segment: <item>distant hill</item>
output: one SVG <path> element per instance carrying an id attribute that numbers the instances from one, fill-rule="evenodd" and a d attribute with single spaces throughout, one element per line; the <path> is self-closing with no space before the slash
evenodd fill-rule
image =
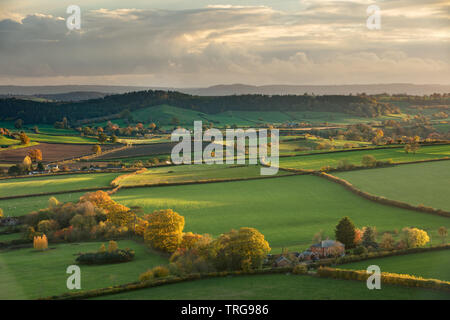
<path id="1" fill-rule="evenodd" d="M 301 95 L 305 93 L 319 95 L 343 95 L 363 93 L 370 94 L 381 94 L 385 93 L 392 94 L 425 95 L 436 93 L 450 93 L 450 85 L 426 85 L 404 84 L 380 84 L 358 85 L 326 85 L 322 86 L 314 85 L 277 85 L 255 86 L 240 84 L 234 84 L 232 85 L 219 85 L 206 88 L 190 89 L 179 89 L 180 92 L 203 96 L 216 96 L 248 94 L 282 95 L 286 94 L 297 95 Z"/>
<path id="2" fill-rule="evenodd" d="M 163 90 L 176 91 L 187 94 L 203 96 L 218 96 L 252 94 L 279 95 L 302 95 L 305 93 L 319 95 L 343 95 L 363 93 L 370 94 L 379 94 L 386 93 L 391 94 L 426 95 L 437 93 L 450 93 L 450 85 L 422 85 L 394 83 L 392 84 L 366 84 L 344 85 L 275 85 L 255 86 L 242 84 L 222 85 L 218 85 L 205 88 L 181 88 L 159 87 L 119 86 L 85 85 L 40 86 L 0 86 L 0 95 L 26 95 L 47 97 L 49 95 L 57 95 L 64 94 L 68 96 L 59 96 L 57 100 L 64 101 L 71 101 L 67 98 L 74 93 L 78 93 L 73 101 L 89 99 L 87 92 L 92 92 L 105 94 L 120 94 L 130 92 L 148 90 Z"/>

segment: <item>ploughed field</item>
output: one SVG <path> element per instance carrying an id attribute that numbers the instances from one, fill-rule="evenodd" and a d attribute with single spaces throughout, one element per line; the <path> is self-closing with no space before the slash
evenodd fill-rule
<path id="1" fill-rule="evenodd" d="M 372 259 L 358 262 L 339 265 L 338 268 L 360 270 L 366 270 L 368 266 L 373 265 L 379 266 L 382 272 L 406 274 L 427 278 L 437 279 L 441 280 L 450 281 L 450 250 L 441 250 L 429 252 L 403 255 Z"/>
<path id="2" fill-rule="evenodd" d="M 42 162 L 46 163 L 60 161 L 94 154 L 93 153 L 91 144 L 68 144 L 46 143 L 40 143 L 39 145 L 21 148 L 0 150 L 0 163 L 9 163 L 14 164 L 22 162 L 25 157 L 31 149 L 38 149 L 42 151 L 42 155 L 43 157 Z M 102 145 L 101 147 L 103 151 L 105 151 L 115 147 L 114 145 Z"/>
<path id="3" fill-rule="evenodd" d="M 326 300 L 333 299 L 358 299 L 362 300 L 371 299 L 375 300 L 382 299 L 399 299 L 403 300 L 426 299 L 450 299 L 450 294 L 430 290 L 387 285 L 382 285 L 382 290 L 368 290 L 365 281 L 356 281 L 321 278 L 308 276 L 278 274 L 274 275 L 260 275 L 213 278 L 180 283 L 110 295 L 97 297 L 96 300 L 107 299 L 124 299 L 169 300 L 173 299 L 200 300 L 235 300 L 239 299 L 250 300 L 309 300 L 322 299 Z"/>
<path id="4" fill-rule="evenodd" d="M 425 230 L 430 234 L 434 244 L 439 243 L 437 229 L 442 226 L 450 227 L 450 222 L 448 218 L 382 205 L 357 196 L 339 185 L 319 177 L 307 175 L 245 181 L 176 186 L 123 189 L 113 195 L 113 199 L 129 207 L 135 206 L 142 207 L 144 212 L 150 212 L 154 210 L 171 208 L 186 218 L 185 232 L 208 233 L 217 236 L 234 228 L 247 227 L 254 227 L 264 234 L 275 252 L 280 252 L 283 247 L 298 251 L 311 245 L 314 234 L 323 229 L 326 235 L 333 239 L 335 226 L 343 216 L 349 216 L 355 223 L 357 227 L 376 226 L 379 233 L 399 231 L 405 227 L 418 227 Z"/>
<path id="5" fill-rule="evenodd" d="M 68 274 L 66 272 L 67 267 L 74 264 L 79 252 L 96 252 L 103 242 L 88 242 L 80 243 L 49 245 L 49 250 L 40 253 L 32 248 L 25 248 L 0 252 L 0 299 L 33 299 L 70 292 L 66 286 Z M 167 264 L 167 259 L 149 250 L 145 245 L 129 240 L 118 241 L 118 246 L 122 249 L 129 248 L 135 250 L 135 257 L 131 262 L 102 265 L 80 265 L 81 271 L 81 290 L 95 289 L 137 281 L 140 274 L 155 266 Z"/>
<path id="6" fill-rule="evenodd" d="M 438 159 L 450 157 L 450 145 L 439 145 L 435 146 L 423 146 L 414 154 L 410 153 L 406 154 L 403 148 L 391 148 L 370 150 L 338 152 L 318 154 L 289 157 L 280 157 L 280 167 L 285 168 L 319 170 L 325 166 L 337 167 L 340 161 L 346 160 L 355 165 L 361 165 L 362 158 L 366 155 L 371 155 L 380 161 L 386 161 L 391 160 L 394 162 L 412 162 L 421 160 Z"/>
<path id="7" fill-rule="evenodd" d="M 450 159 L 443 161 L 403 165 L 392 167 L 362 170 L 344 172 L 336 173 L 335 175 L 350 182 L 359 189 L 372 194 L 382 196 L 391 199 L 406 202 L 415 205 L 421 204 L 435 208 L 450 211 L 449 183 L 450 179 Z"/>

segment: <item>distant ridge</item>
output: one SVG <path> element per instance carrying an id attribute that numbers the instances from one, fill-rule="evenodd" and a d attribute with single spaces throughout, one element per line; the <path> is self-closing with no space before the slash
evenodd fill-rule
<path id="1" fill-rule="evenodd" d="M 241 84 L 221 85 L 217 85 L 205 88 L 181 88 L 161 87 L 119 86 L 87 85 L 36 86 L 0 86 L 0 95 L 22 95 L 39 96 L 67 94 L 76 92 L 78 94 L 72 96 L 78 96 L 73 100 L 84 100 L 84 95 L 87 99 L 93 95 L 81 94 L 84 92 L 92 92 L 99 96 L 102 94 L 120 94 L 133 91 L 154 90 L 177 91 L 183 93 L 202 96 L 219 96 L 253 94 L 276 95 L 301 95 L 305 94 L 326 95 L 343 95 L 363 93 L 370 94 L 380 94 L 385 93 L 392 94 L 427 95 L 435 93 L 450 93 L 450 85 L 426 84 L 421 85 L 401 83 L 395 83 L 391 84 L 367 84 L 345 85 L 274 85 L 256 86 Z M 63 100 L 67 100 L 70 95 L 57 97 Z M 51 99 L 56 97 L 46 97 Z"/>

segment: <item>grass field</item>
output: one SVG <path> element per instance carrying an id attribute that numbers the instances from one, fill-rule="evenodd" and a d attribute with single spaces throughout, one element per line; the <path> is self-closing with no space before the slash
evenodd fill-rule
<path id="1" fill-rule="evenodd" d="M 48 207 L 48 201 L 51 195 L 47 195 L 45 196 L 41 196 L 29 198 L 24 198 L 5 200 L 0 200 L 0 208 L 2 208 L 5 216 L 21 216 L 40 209 Z M 54 196 L 61 202 L 72 202 L 80 200 L 78 199 L 86 192 L 81 192 L 75 193 L 71 193 L 56 195 Z"/>
<path id="2" fill-rule="evenodd" d="M 121 180 L 119 184 L 122 186 L 139 185 L 146 185 L 164 183 L 170 183 L 218 179 L 236 179 L 254 177 L 260 177 L 260 171 L 261 167 L 256 165 L 246 166 L 209 165 L 184 165 L 182 166 L 174 166 L 149 169 L 143 173 L 127 177 Z M 278 174 L 284 175 L 287 173 L 279 170 Z"/>
<path id="3" fill-rule="evenodd" d="M 450 173 L 450 161 L 443 161 L 404 165 L 393 167 L 362 170 L 336 173 L 335 175 L 348 181 L 358 188 L 369 193 L 386 197 L 386 198 L 405 202 L 415 205 L 422 204 L 436 208 L 450 211 L 450 198 L 444 194 L 449 190 Z"/>
<path id="4" fill-rule="evenodd" d="M 375 259 L 359 262 L 346 264 L 338 266 L 339 268 L 346 269 L 365 270 L 370 265 L 378 265 L 382 272 L 388 272 L 413 275 L 425 278 L 430 278 L 450 281 L 450 250 L 443 250 L 439 251 L 411 254 L 400 256 L 395 256 Z"/>
<path id="5" fill-rule="evenodd" d="M 447 218 L 381 205 L 362 198 L 334 183 L 314 176 L 294 176 L 269 179 L 247 181 L 148 188 L 126 189 L 121 190 L 112 197 L 117 201 L 128 206 L 141 206 L 146 213 L 154 210 L 172 208 L 186 218 L 185 230 L 200 233 L 209 233 L 216 236 L 233 228 L 248 227 L 255 227 L 263 233 L 275 252 L 280 252 L 282 248 L 301 249 L 310 245 L 314 234 L 323 229 L 329 237 L 334 238 L 334 227 L 343 216 L 351 216 L 357 227 L 376 226 L 379 232 L 399 230 L 407 226 L 416 226 L 426 230 L 437 239 L 437 229 L 441 226 L 450 227 L 450 220 Z"/>
<path id="6" fill-rule="evenodd" d="M 38 252 L 31 248 L 22 249 L 0 252 L 0 299 L 30 299 L 69 292 L 66 286 L 67 277 L 66 270 L 68 266 L 75 264 L 76 254 L 80 252 L 88 252 L 97 251 L 102 242 L 91 242 L 89 243 L 71 244 L 49 245 L 50 250 L 43 252 Z M 135 259 L 131 262 L 96 266 L 81 266 L 81 288 L 86 290 L 137 281 L 139 274 L 154 266 L 167 263 L 166 259 L 148 250 L 144 245 L 128 240 L 118 241 L 119 248 L 130 248 L 136 251 Z"/>
<path id="7" fill-rule="evenodd" d="M 105 187 L 109 186 L 112 180 L 122 173 L 97 173 L 95 174 L 80 174 L 38 177 L 0 180 L 0 197 L 44 193 L 73 190 L 86 188 Z M 23 199 L 22 201 L 27 201 Z"/>
<path id="8" fill-rule="evenodd" d="M 322 299 L 326 300 L 335 299 L 375 299 L 400 299 L 404 300 L 423 299 L 450 299 L 450 294 L 428 290 L 395 286 L 384 285 L 381 290 L 368 290 L 365 282 L 345 280 L 318 278 L 310 276 L 281 275 L 266 275 L 240 276 L 221 278 L 214 278 L 168 285 L 106 296 L 99 297 L 95 299 L 137 299 L 157 299 L 168 300 L 175 299 L 186 300 L 209 299 L 222 300 L 236 300 L 240 299 L 253 300 L 307 300 Z"/>
<path id="9" fill-rule="evenodd" d="M 32 133 L 27 133 L 28 137 L 33 141 L 51 143 L 55 143 L 78 144 L 98 144 L 98 140 L 93 138 L 87 137 L 82 137 L 78 135 L 69 136 L 67 135 L 51 135 L 39 133 L 40 134 Z"/>
<path id="10" fill-rule="evenodd" d="M 322 167 L 327 166 L 335 167 L 343 160 L 347 160 L 356 165 L 361 165 L 362 158 L 366 155 L 371 155 L 380 161 L 386 161 L 390 159 L 394 162 L 407 162 L 431 159 L 437 159 L 446 157 L 450 157 L 450 145 L 442 145 L 440 146 L 431 146 L 421 147 L 416 154 L 406 154 L 403 148 L 394 148 L 371 150 L 356 151 L 319 154 L 280 158 L 280 167 L 287 168 L 303 169 L 320 170 Z"/>

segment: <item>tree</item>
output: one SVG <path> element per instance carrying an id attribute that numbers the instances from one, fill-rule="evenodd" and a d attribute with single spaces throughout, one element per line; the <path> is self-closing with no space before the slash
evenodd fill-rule
<path id="1" fill-rule="evenodd" d="M 4 214 L 3 209 L 0 208 L 0 221 L 4 216 Z"/>
<path id="2" fill-rule="evenodd" d="M 149 124 L 149 129 L 150 131 L 154 131 L 156 128 L 156 124 L 152 122 L 152 123 Z"/>
<path id="3" fill-rule="evenodd" d="M 335 232 L 335 236 L 337 241 L 339 241 L 344 244 L 346 249 L 350 249 L 355 247 L 354 241 L 355 237 L 355 227 L 353 223 L 350 219 L 349 217 L 345 217 L 340 220 L 340 221 L 336 227 Z"/>
<path id="4" fill-rule="evenodd" d="M 372 247 L 376 248 L 378 246 L 376 242 L 376 231 L 375 227 L 371 227 L 369 226 L 365 228 L 364 229 L 362 240 L 362 245 L 367 248 L 370 247 Z"/>
<path id="5" fill-rule="evenodd" d="M 47 234 L 51 232 L 59 229 L 59 225 L 57 221 L 55 220 L 42 220 L 38 223 L 37 228 L 37 230 L 42 233 Z"/>
<path id="6" fill-rule="evenodd" d="M 403 237 L 406 244 L 408 248 L 422 247 L 423 246 L 430 241 L 430 239 L 426 231 L 416 228 L 404 228 L 403 231 Z"/>
<path id="7" fill-rule="evenodd" d="M 442 240 L 442 243 L 445 243 L 446 242 L 446 238 L 448 234 L 448 233 L 447 229 L 443 226 L 438 229 L 438 233 Z"/>
<path id="8" fill-rule="evenodd" d="M 23 126 L 23 120 L 21 119 L 17 119 L 14 124 L 15 128 L 17 129 L 21 129 Z"/>
<path id="9" fill-rule="evenodd" d="M 108 248 L 108 252 L 111 253 L 116 252 L 118 249 L 118 245 L 116 241 L 111 240 L 110 242 L 109 240 Z"/>
<path id="10" fill-rule="evenodd" d="M 28 136 L 23 132 L 22 131 L 19 135 L 19 138 L 21 142 L 21 144 L 26 145 L 30 143 L 30 140 Z"/>
<path id="11" fill-rule="evenodd" d="M 98 140 L 100 143 L 104 143 L 108 140 L 108 136 L 105 133 L 101 132 L 98 135 Z"/>
<path id="12" fill-rule="evenodd" d="M 222 235 L 211 244 L 214 256 L 213 260 L 218 270 L 246 270 L 255 269 L 261 267 L 264 259 L 271 250 L 269 243 L 265 240 L 264 235 L 254 228 L 245 228 L 247 227 L 236 230 L 232 230 L 229 232 Z"/>
<path id="13" fill-rule="evenodd" d="M 32 161 L 30 157 L 29 156 L 25 156 L 25 157 L 22 163 L 25 170 L 29 171 L 30 169 L 31 171 L 32 165 Z"/>
<path id="14" fill-rule="evenodd" d="M 33 149 L 28 152 L 28 155 L 31 159 L 33 163 L 34 162 L 42 161 L 42 153 L 40 149 Z"/>
<path id="15" fill-rule="evenodd" d="M 41 172 L 45 170 L 44 165 L 43 166 L 42 162 L 38 162 L 36 170 Z"/>
<path id="16" fill-rule="evenodd" d="M 48 201 L 49 207 L 50 208 L 55 208 L 60 205 L 60 203 L 56 198 L 52 196 L 53 197 L 50 197 Z"/>
<path id="17" fill-rule="evenodd" d="M 395 241 L 393 237 L 390 233 L 384 233 L 380 244 L 380 247 L 384 249 L 389 250 L 393 249 L 394 245 L 395 245 Z"/>
<path id="18" fill-rule="evenodd" d="M 116 135 L 112 134 L 110 138 L 111 143 L 117 143 L 118 139 Z"/>
<path id="19" fill-rule="evenodd" d="M 151 214 L 145 215 L 143 218 L 148 221 L 148 225 L 145 231 L 144 236 L 145 241 L 153 248 L 166 252 L 174 252 L 180 245 L 182 241 L 182 233 L 185 223 L 184 217 L 175 212 L 171 208 L 166 210 L 155 211 Z"/>
<path id="20" fill-rule="evenodd" d="M 102 153 L 102 150 L 100 146 L 99 145 L 95 145 L 92 147 L 92 151 L 96 154 L 98 155 Z"/>
<path id="21" fill-rule="evenodd" d="M 34 249 L 42 251 L 48 249 L 48 241 L 46 236 L 45 234 L 41 236 L 34 236 L 33 241 L 33 245 Z"/>

